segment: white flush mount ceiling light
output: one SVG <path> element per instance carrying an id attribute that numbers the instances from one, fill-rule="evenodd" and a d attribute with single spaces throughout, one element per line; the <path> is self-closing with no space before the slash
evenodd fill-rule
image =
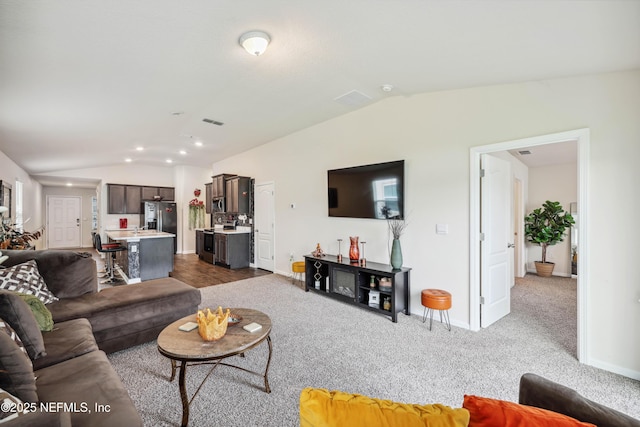
<path id="1" fill-rule="evenodd" d="M 249 54 L 253 55 L 258 56 L 264 53 L 270 41 L 269 35 L 264 32 L 260 31 L 250 31 L 240 36 L 239 43 Z"/>

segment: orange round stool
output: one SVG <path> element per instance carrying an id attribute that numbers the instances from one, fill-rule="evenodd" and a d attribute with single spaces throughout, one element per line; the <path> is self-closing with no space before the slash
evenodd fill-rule
<path id="1" fill-rule="evenodd" d="M 305 273 L 305 262 L 303 261 L 292 262 L 292 273 L 293 271 L 292 283 L 295 283 L 295 280 L 302 280 L 302 274 Z"/>
<path id="2" fill-rule="evenodd" d="M 426 320 L 427 316 L 430 312 L 430 318 L 429 331 L 432 327 L 433 315 L 434 310 L 439 310 L 441 324 L 443 321 L 443 312 L 446 323 L 446 327 L 450 332 L 451 328 L 448 312 L 452 305 L 451 293 L 438 289 L 426 289 L 421 291 L 421 302 L 425 309 L 423 315 L 423 324 Z"/>

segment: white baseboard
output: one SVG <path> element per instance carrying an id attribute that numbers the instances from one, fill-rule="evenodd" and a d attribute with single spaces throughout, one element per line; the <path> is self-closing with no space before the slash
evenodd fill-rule
<path id="1" fill-rule="evenodd" d="M 636 380 L 640 381 L 640 371 L 636 371 L 632 369 L 627 368 L 616 365 L 603 361 L 597 359 L 589 358 L 589 360 L 585 362 L 585 364 L 601 369 L 621 375 Z"/>
<path id="2" fill-rule="evenodd" d="M 563 277 L 568 277 L 566 278 L 573 277 L 571 274 L 565 273 L 559 273 L 554 271 L 552 274 L 552 276 Z M 528 269 L 526 270 L 527 274 L 531 273 L 532 274 L 536 274 L 536 272 L 535 268 L 533 269 Z"/>

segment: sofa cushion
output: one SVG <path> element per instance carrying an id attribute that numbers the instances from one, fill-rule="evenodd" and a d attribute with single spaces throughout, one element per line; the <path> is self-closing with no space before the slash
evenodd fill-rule
<path id="1" fill-rule="evenodd" d="M 17 295 L 25 301 L 29 307 L 33 314 L 36 320 L 41 331 L 51 331 L 53 327 L 53 321 L 51 313 L 46 306 L 40 299 L 33 295 L 21 293 L 18 292 Z"/>
<path id="2" fill-rule="evenodd" d="M 11 326 L 0 317 L 0 333 L 4 332 L 10 336 L 10 337 L 23 352 L 27 355 L 27 351 L 24 346 L 19 336 Z"/>
<path id="3" fill-rule="evenodd" d="M 46 284 L 39 272 L 37 264 L 33 259 L 24 263 L 0 270 L 0 289 L 4 289 L 33 295 L 37 297 L 46 304 L 57 300 L 58 298 L 48 289 Z"/>
<path id="4" fill-rule="evenodd" d="M 506 401 L 475 396 L 464 395 L 463 407 L 469 411 L 470 415 L 469 427 L 484 427 L 507 426 L 532 427 L 596 427 L 592 424 L 584 423 L 562 414 L 542 409 Z"/>
<path id="5" fill-rule="evenodd" d="M 174 278 L 164 278 L 147 281 L 142 283 L 105 289 L 95 294 L 87 294 L 77 298 L 56 301 L 48 306 L 56 322 L 83 317 L 91 322 L 93 333 L 100 348 L 108 352 L 114 351 L 157 338 L 159 331 L 172 322 L 189 314 L 194 314 L 201 299 L 200 291 Z"/>
<path id="6" fill-rule="evenodd" d="M 300 427 L 327 427 L 331 426 L 368 427 L 373 426 L 400 427 L 423 426 L 427 425 L 431 427 L 466 427 L 469 420 L 469 414 L 467 410 L 459 408 L 455 409 L 439 404 L 431 404 L 421 405 L 400 403 L 387 400 L 377 399 L 357 394 L 351 394 L 338 391 L 329 391 L 325 389 L 305 388 L 300 395 Z"/>
<path id="7" fill-rule="evenodd" d="M 640 427 L 640 421 L 620 412 L 588 399 L 582 396 L 573 389 L 531 373 L 527 373 L 522 376 L 520 381 L 519 400 L 521 404 L 542 408 L 567 415 L 579 420 L 589 422 L 602 427 Z"/>
<path id="8" fill-rule="evenodd" d="M 71 408 L 77 410 L 70 412 L 72 426 L 110 427 L 115 426 L 142 426 L 142 420 L 116 372 L 112 368 L 104 352 L 100 351 L 94 351 L 36 371 L 38 394 L 41 402 L 65 403 Z"/>
<path id="9" fill-rule="evenodd" d="M 35 403 L 39 400 L 36 391 L 35 379 L 31 361 L 28 357 L 6 333 L 0 333 L 0 387 L 24 402 Z"/>
<path id="10" fill-rule="evenodd" d="M 6 290 L 0 290 L 0 317 L 6 321 L 16 332 L 19 336 L 30 358 L 34 360 L 45 355 L 46 353 L 41 331 L 31 310 L 24 300 L 14 293 Z"/>
<path id="11" fill-rule="evenodd" d="M 52 331 L 42 333 L 47 355 L 38 359 L 33 362 L 34 370 L 41 369 L 87 353 L 93 351 L 97 351 L 98 347 L 95 341 L 89 321 L 83 318 L 56 323 Z"/>
<path id="12" fill-rule="evenodd" d="M 2 252 L 9 257 L 3 264 L 8 267 L 31 260 L 35 260 L 38 266 L 39 271 L 51 292 L 60 299 L 76 297 L 88 293 L 98 292 L 98 281 L 96 264 L 91 255 L 85 252 L 76 252 L 68 250 L 7 250 Z"/>

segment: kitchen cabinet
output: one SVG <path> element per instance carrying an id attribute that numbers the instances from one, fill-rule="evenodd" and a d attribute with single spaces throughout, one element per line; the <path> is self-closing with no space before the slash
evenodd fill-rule
<path id="1" fill-rule="evenodd" d="M 237 177 L 230 178 L 226 180 L 226 212 L 231 213 L 245 214 L 249 213 L 249 203 L 250 177 L 245 177 L 235 176 Z"/>
<path id="2" fill-rule="evenodd" d="M 231 269 L 249 267 L 250 237 L 250 233 L 214 233 L 215 257 L 215 263 Z"/>
<path id="3" fill-rule="evenodd" d="M 175 189 L 172 187 L 163 187 L 141 186 L 142 196 L 142 200 L 148 201 L 149 200 L 155 200 L 158 198 L 163 201 L 175 201 Z"/>
<path id="4" fill-rule="evenodd" d="M 212 203 L 211 205 L 212 199 L 213 183 L 208 183 L 206 184 L 205 185 L 205 212 L 208 214 L 212 213 L 211 209 L 212 207 Z"/>
<path id="5" fill-rule="evenodd" d="M 225 197 L 225 181 L 230 178 L 237 176 L 233 174 L 220 174 L 212 177 L 212 199 Z"/>
<path id="6" fill-rule="evenodd" d="M 107 184 L 108 200 L 108 214 L 139 214 L 141 210 L 141 187 L 139 186 L 114 184 Z"/>

